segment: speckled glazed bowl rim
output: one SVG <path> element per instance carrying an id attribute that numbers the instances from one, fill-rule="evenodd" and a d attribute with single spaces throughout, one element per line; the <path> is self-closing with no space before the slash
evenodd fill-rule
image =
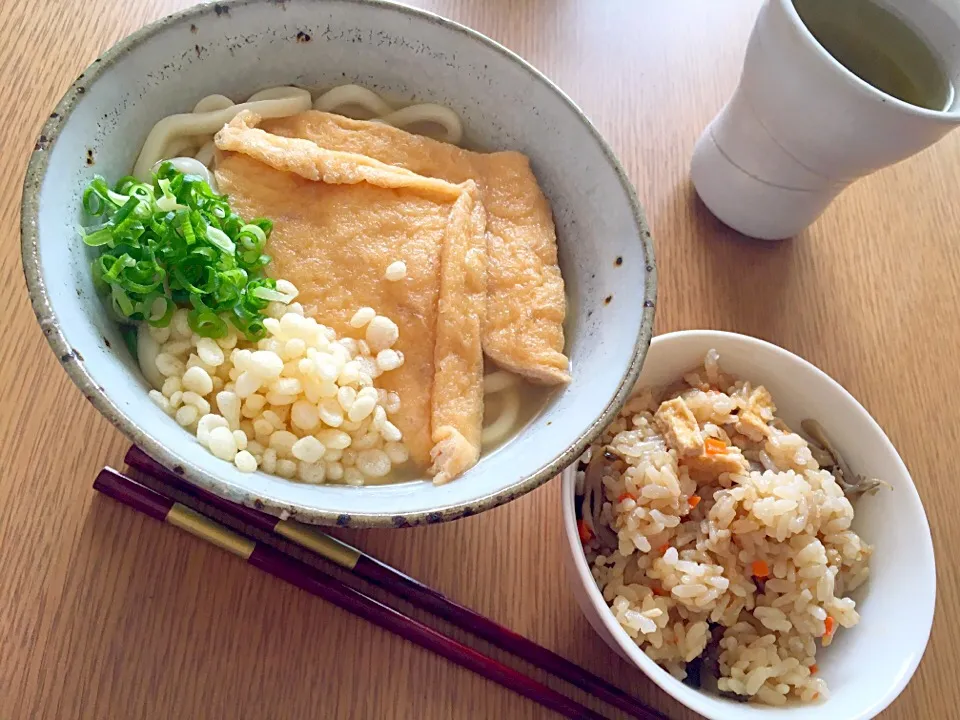
<path id="1" fill-rule="evenodd" d="M 352 527 L 402 527 L 457 519 L 496 507 L 529 492 L 555 476 L 582 454 L 586 447 L 616 415 L 638 377 L 651 340 L 655 311 L 657 279 L 653 246 L 646 220 L 631 184 L 609 145 L 575 103 L 543 74 L 513 52 L 475 30 L 432 13 L 385 0 L 308 0 L 372 6 L 437 25 L 484 45 L 512 61 L 537 82 L 543 84 L 564 101 L 593 136 L 627 193 L 647 266 L 642 323 L 631 360 L 612 399 L 601 414 L 585 428 L 576 441 L 538 471 L 486 496 L 425 511 L 399 514 L 387 512 L 341 514 L 296 503 L 289 503 L 243 490 L 239 498 L 246 505 L 311 523 Z M 230 486 L 214 475 L 195 466 L 147 434 L 113 402 L 91 376 L 62 333 L 49 299 L 41 270 L 38 242 L 39 194 L 48 164 L 49 149 L 53 146 L 79 99 L 104 71 L 138 45 L 172 25 L 183 24 L 236 8 L 275 0 L 228 0 L 220 3 L 202 4 L 164 17 L 123 38 L 94 61 L 67 90 L 41 130 L 30 159 L 24 183 L 21 207 L 21 256 L 30 299 L 43 333 L 64 369 L 86 397 L 115 426 L 150 455 L 194 483 L 224 497 L 236 497 L 236 491 L 227 492 Z"/>

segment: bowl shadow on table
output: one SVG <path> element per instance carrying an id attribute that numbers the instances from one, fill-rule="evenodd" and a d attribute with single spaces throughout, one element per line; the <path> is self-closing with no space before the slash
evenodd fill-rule
<path id="1" fill-rule="evenodd" d="M 220 551 L 153 520 L 141 517 L 98 495 L 92 501 L 77 543 L 78 552 L 88 557 L 123 556 L 121 573 L 106 574 L 115 563 L 93 566 L 71 564 L 69 573 L 83 575 L 67 585 L 79 589 L 76 604 L 107 609 L 103 615 L 79 614 L 69 635 L 70 655 L 88 654 L 97 659 L 83 670 L 103 678 L 123 674 L 127 680 L 142 680 L 161 695 L 156 701 L 142 697 L 154 707 L 166 706 L 164 698 L 189 673 L 211 679 L 206 688 L 212 707 L 225 704 L 225 694 L 236 691 L 237 675 L 260 687 L 257 702 L 266 704 L 281 699 L 284 692 L 304 692 L 303 657 L 296 652 L 304 637 L 316 637 L 331 620 L 330 610 L 323 602 L 290 587 L 288 592 L 271 587 L 279 583 Z M 673 717 L 682 717 L 682 710 L 637 670 L 611 652 L 598 664 L 596 649 L 599 641 L 570 597 L 566 596 L 567 632 L 560 633 L 551 649 L 611 681 Z M 393 599 L 386 598 L 412 616 L 424 620 L 581 702 L 591 702 L 577 691 L 488 644 Z M 475 550 L 456 529 L 462 523 L 449 523 L 401 532 L 409 543 L 449 544 L 453 555 L 468 555 Z M 398 531 L 354 531 L 341 536 L 390 562 L 390 549 Z M 344 615 L 352 642 L 373 652 L 382 639 L 379 629 Z M 418 564 L 411 574 L 427 579 L 437 574 L 440 557 Z M 493 598 L 492 617 L 503 619 L 515 598 Z M 116 703 L 140 700 L 139 690 L 102 696 Z M 156 543 L 126 542 L 132 535 L 158 533 Z M 142 667 L 152 676 L 134 679 L 123 668 Z M 235 680 L 218 682 L 217 671 L 229 670 Z M 614 717 L 623 716 L 604 704 L 589 703 Z M 209 574 L 213 562 L 235 566 L 219 569 L 216 578 Z M 446 587 L 452 596 L 464 600 L 463 588 Z M 176 666 L 157 662 L 157 656 L 177 659 Z M 257 597 L 283 602 L 284 608 L 258 601 Z M 106 707 L 107 717 L 130 708 Z M 387 596 L 362 584 L 365 590 L 382 599 Z M 96 679 L 84 675 L 73 682 L 88 683 Z M 515 628 L 536 639 L 531 628 Z M 342 702 L 351 702 L 351 693 L 345 693 Z M 326 692 L 321 683 L 312 693 Z M 456 706 L 455 687 L 449 700 Z M 168 668 L 156 677 L 158 666 Z"/>
<path id="2" fill-rule="evenodd" d="M 595 660 L 589 663 L 579 661 L 581 665 L 590 671 L 604 678 L 668 717 L 677 719 L 692 717 L 690 711 L 660 688 L 638 668 L 606 646 L 590 625 L 571 597 L 569 597 L 569 611 L 577 616 L 570 626 L 571 632 L 564 634 L 558 646 L 553 648 L 558 654 L 573 660 L 596 656 L 595 648 L 600 648 L 603 656 L 602 663 Z M 560 568 L 559 572 L 566 572 L 566 568 Z M 559 540 L 566 541 L 562 536 Z"/>
<path id="3" fill-rule="evenodd" d="M 682 322 L 671 322 L 668 330 L 706 327 L 737 332 L 773 341 L 790 334 L 795 323 L 790 302 L 801 276 L 801 254 L 805 252 L 806 234 L 780 241 L 764 241 L 750 238 L 725 225 L 713 215 L 697 194 L 692 183 L 688 180 L 676 188 L 666 213 L 687 216 L 673 219 L 673 225 L 685 228 L 679 251 L 694 253 L 699 260 L 683 272 L 694 292 L 679 292 L 680 298 L 666 296 L 673 289 L 669 281 L 662 281 L 666 303 L 690 304 L 681 311 Z M 660 274 L 669 273 L 671 265 L 663 263 Z"/>
<path id="4" fill-rule="evenodd" d="M 240 700 L 228 700 L 241 684 L 223 674 L 225 667 L 248 682 L 242 684 L 246 699 L 266 711 L 271 703 L 281 702 L 285 694 L 307 691 L 319 704 L 328 688 L 312 679 L 303 662 L 303 655 L 289 649 L 303 646 L 303 638 L 319 636 L 331 615 L 308 609 L 321 601 L 246 566 L 242 560 L 153 520 L 142 518 L 106 498 L 94 496 L 76 545 L 78 553 L 93 558 L 123 556 L 122 560 L 101 565 L 71 564 L 69 574 L 82 576 L 66 583 L 77 590 L 75 605 L 104 608 L 105 614 L 77 613 L 72 616 L 68 642 L 70 655 L 89 658 L 74 681 L 78 687 L 118 676 L 143 687 L 99 696 L 113 703 L 141 702 L 155 708 L 182 705 L 179 686 L 189 674 L 205 677 L 204 698 L 189 698 L 185 701 L 232 707 Z M 97 708 L 106 717 L 129 716 L 130 706 Z M 356 643 L 368 644 L 373 627 L 356 626 Z M 129 541 L 131 536 L 156 534 L 157 543 Z M 223 564 L 215 577 L 208 573 L 214 562 Z M 257 597 L 280 601 L 280 605 L 257 601 Z M 276 592 L 275 583 L 287 588 L 287 592 Z"/>
<path id="5" fill-rule="evenodd" d="M 71 574 L 81 575 L 68 584 L 79 589 L 78 604 L 107 608 L 105 615 L 80 617 L 70 635 L 70 654 L 92 653 L 97 675 L 116 675 L 121 667 L 158 668 L 157 656 L 177 658 L 176 667 L 161 664 L 170 675 L 150 678 L 150 685 L 169 690 L 188 673 L 211 678 L 206 690 L 214 696 L 236 691 L 237 675 L 254 684 L 273 683 L 268 690 L 261 686 L 257 704 L 282 700 L 283 692 L 303 692 L 304 684 L 318 685 L 303 674 L 303 638 L 317 637 L 334 623 L 356 649 L 342 657 L 344 663 L 359 662 L 382 649 L 383 631 L 365 622 L 340 613 L 319 600 L 248 567 L 237 558 L 153 520 L 142 518 L 109 500 L 96 495 L 89 506 L 77 545 L 81 554 L 91 557 L 124 556 L 124 545 L 134 548 L 120 561 L 123 571 L 106 578 L 103 568 L 71 564 Z M 398 532 L 409 543 L 442 546 L 454 556 L 469 556 L 475 549 L 457 530 L 458 522 L 412 529 L 353 531 L 336 534 L 390 563 Z M 571 689 L 497 649 L 366 584 L 348 581 L 376 598 L 384 600 L 413 617 L 431 624 L 567 694 Z M 347 574 L 274 537 L 270 543 L 343 580 Z M 415 561 L 410 574 L 428 580 L 439 573 L 440 556 Z M 447 705 L 456 705 L 457 690 L 479 680 L 467 680 L 443 691 Z M 127 542 L 132 535 L 158 533 L 156 542 Z M 446 660 L 434 656 L 418 666 L 433 671 Z M 439 588 L 464 601 L 463 588 Z M 223 522 L 223 516 L 201 504 L 199 509 Z M 107 695 L 113 702 L 129 701 L 129 694 Z M 349 693 L 342 693 L 341 703 L 360 702 Z M 235 680 L 217 682 L 227 668 Z M 320 685 L 311 691 L 316 696 L 331 689 Z M 243 529 L 257 540 L 265 539 L 255 530 Z M 494 604 L 508 606 L 511 599 L 500 597 Z M 505 606 L 490 615 L 503 619 Z M 214 562 L 219 564 L 216 576 L 209 575 Z M 366 708 L 379 703 L 368 698 Z"/>

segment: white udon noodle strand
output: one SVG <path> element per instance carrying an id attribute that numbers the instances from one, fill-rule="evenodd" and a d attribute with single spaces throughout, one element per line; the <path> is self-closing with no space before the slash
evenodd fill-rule
<path id="1" fill-rule="evenodd" d="M 487 424 L 485 416 L 485 425 L 482 430 L 481 439 L 481 446 L 488 446 L 499 442 L 512 432 L 516 425 L 518 419 L 521 402 L 519 392 L 519 378 L 511 373 L 501 370 L 488 374 L 484 378 L 484 392 L 485 396 L 496 394 L 501 395 L 501 406 L 499 414 L 491 423 Z"/>
<path id="2" fill-rule="evenodd" d="M 207 96 L 198 101 L 192 112 L 168 116 L 157 123 L 149 133 L 134 168 L 134 175 L 144 181 L 157 162 L 164 159 L 191 155 L 208 167 L 212 164 L 215 151 L 213 136 L 241 110 L 250 109 L 265 119 L 287 117 L 311 108 L 350 116 L 347 110 L 360 107 L 372 116 L 371 121 L 402 128 L 418 125 L 435 125 L 443 130 L 437 139 L 457 145 L 463 137 L 462 124 L 457 114 L 447 107 L 431 103 L 416 104 L 395 110 L 375 92 L 357 85 L 349 84 L 332 88 L 313 101 L 306 90 L 290 86 L 280 86 L 259 91 L 242 103 L 236 104 L 227 96 L 216 94 Z"/>
<path id="3" fill-rule="evenodd" d="M 310 108 L 312 99 L 308 92 L 299 88 L 290 87 L 279 89 L 271 89 L 269 99 L 261 99 L 206 112 L 175 114 L 162 119 L 151 130 L 134 167 L 134 176 L 143 181 L 148 181 L 151 169 L 157 161 L 163 159 L 167 147 L 174 138 L 185 136 L 210 135 L 218 131 L 242 110 L 251 110 L 264 119 L 285 117 L 296 114 Z M 201 103 L 209 99 L 204 97 Z M 284 91 L 281 97 L 280 90 Z"/>
<path id="4" fill-rule="evenodd" d="M 444 136 L 436 138 L 452 144 L 458 144 L 462 139 L 462 127 L 459 117 L 450 109 L 441 105 L 429 103 L 424 103 L 405 107 L 380 117 L 373 118 L 372 122 L 387 124 L 401 129 L 417 124 L 434 124 L 442 127 L 445 132 Z"/>
<path id="5" fill-rule="evenodd" d="M 417 125 L 438 126 L 443 132 L 435 138 L 455 145 L 463 139 L 463 126 L 458 115 L 452 109 L 433 103 L 422 103 L 395 110 L 382 98 L 374 92 L 358 85 L 340 85 L 322 94 L 312 104 L 307 90 L 286 86 L 269 88 L 253 94 L 244 103 L 236 104 L 225 95 L 208 95 L 195 105 L 192 112 L 168 116 L 153 126 L 134 167 L 133 175 L 142 180 L 148 179 L 146 174 L 161 159 L 191 155 L 208 167 L 213 161 L 214 152 L 213 135 L 229 122 L 242 110 L 252 110 L 264 119 L 288 117 L 310 108 L 350 116 L 349 109 L 361 108 L 373 116 L 370 121 L 401 128 Z"/>
<path id="6" fill-rule="evenodd" d="M 393 108 L 378 95 L 372 91 L 354 84 L 348 84 L 335 87 L 319 96 L 313 103 L 313 109 L 325 112 L 335 112 L 339 109 L 355 106 L 363 107 L 373 117 L 385 116 L 393 112 Z"/>
<path id="7" fill-rule="evenodd" d="M 314 109 L 329 112 L 344 114 L 344 110 L 354 107 L 361 107 L 372 117 L 371 121 L 390 125 L 401 129 L 417 124 L 432 124 L 442 127 L 444 134 L 435 138 L 453 144 L 459 144 L 463 135 L 462 124 L 458 115 L 450 109 L 442 105 L 431 103 L 416 104 L 395 110 L 381 97 L 369 89 L 352 84 L 335 87 L 319 96 L 313 105 Z"/>

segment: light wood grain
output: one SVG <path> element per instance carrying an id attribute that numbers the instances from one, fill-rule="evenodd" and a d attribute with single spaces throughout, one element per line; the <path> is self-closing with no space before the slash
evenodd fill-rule
<path id="1" fill-rule="evenodd" d="M 18 253 L 20 185 L 34 137 L 59 96 L 97 54 L 144 23 L 189 4 L 186 0 L 2 0 L 0 14 L 0 83 L 6 96 L 0 108 L 4 152 L 0 157 L 0 304 L 5 310 L 0 346 L 0 691 L 0 718 L 540 718 L 542 709 L 152 520 L 145 519 L 91 492 L 91 480 L 103 463 L 119 464 L 127 442 L 74 389 L 48 349 L 28 306 Z M 885 428 L 907 462 L 925 504 L 940 559 L 938 611 L 930 647 L 913 682 L 883 718 L 956 718 L 960 689 L 949 669 L 960 659 L 960 627 L 953 617 L 960 602 L 960 575 L 945 550 L 960 543 L 960 526 L 955 517 L 960 491 L 946 457 L 960 445 L 960 417 L 940 400 L 960 384 L 960 313 L 956 299 L 960 268 L 957 245 L 960 136 L 855 185 L 804 236 L 772 246 L 749 241 L 720 226 L 694 198 L 688 178 L 688 161 L 697 136 L 733 89 L 759 0 L 590 1 L 586 0 L 421 0 L 420 5 L 474 27 L 518 52 L 554 79 L 591 117 L 619 154 L 648 213 L 653 229 L 661 280 L 657 332 L 697 327 L 727 329 L 761 336 L 808 358 L 847 387 Z M 398 567 L 645 698 L 676 719 L 693 717 L 597 641 L 567 592 L 556 539 L 560 534 L 559 484 L 552 483 L 505 507 L 455 524 L 410 530 L 352 533 L 349 538 Z"/>

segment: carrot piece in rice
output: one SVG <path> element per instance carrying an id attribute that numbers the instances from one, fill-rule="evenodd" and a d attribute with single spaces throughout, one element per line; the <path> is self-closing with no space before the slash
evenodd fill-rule
<path id="1" fill-rule="evenodd" d="M 717 438 L 707 437 L 704 442 L 705 453 L 708 455 L 716 455 L 725 454 L 727 450 L 727 444 Z"/>
<path id="2" fill-rule="evenodd" d="M 831 637 L 836 629 L 836 622 L 833 617 L 828 615 L 824 621 L 825 629 L 824 637 Z"/>
<path id="3" fill-rule="evenodd" d="M 578 533 L 582 543 L 588 543 L 593 537 L 593 533 L 583 520 L 579 520 L 577 523 Z"/>
<path id="4" fill-rule="evenodd" d="M 769 565 L 764 560 L 756 560 L 751 564 L 752 575 L 757 578 L 762 579 L 767 578 L 770 573 Z"/>

